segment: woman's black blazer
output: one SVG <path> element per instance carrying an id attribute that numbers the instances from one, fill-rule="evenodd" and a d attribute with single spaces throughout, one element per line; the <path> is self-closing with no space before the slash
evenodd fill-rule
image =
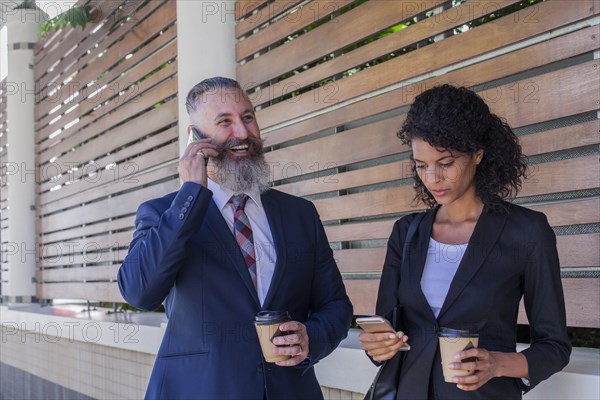
<path id="1" fill-rule="evenodd" d="M 407 260 L 402 260 L 402 251 L 407 229 L 416 214 L 407 215 L 396 222 L 390 237 L 377 300 L 377 314 L 389 315 L 394 307 L 401 306 L 401 327 L 409 337 L 411 350 L 401 354 L 402 360 L 398 399 L 427 399 L 430 395 L 439 399 L 521 399 L 522 394 L 564 367 L 569 361 L 571 346 L 566 330 L 565 308 L 555 236 L 544 214 L 507 203 L 508 213 L 494 212 L 485 208 L 476 225 L 439 315 L 435 317 L 421 289 L 421 279 L 428 250 L 429 241 L 437 208 L 426 212 L 407 250 Z M 477 391 L 467 392 L 458 389 L 454 383 L 444 383 L 438 346 L 437 332 L 441 326 L 476 329 L 480 334 L 479 346 L 491 351 L 516 352 L 516 338 L 517 318 L 522 298 L 531 328 L 531 346 L 523 352 L 528 362 L 530 386 L 525 386 L 520 378 L 493 378 Z"/>

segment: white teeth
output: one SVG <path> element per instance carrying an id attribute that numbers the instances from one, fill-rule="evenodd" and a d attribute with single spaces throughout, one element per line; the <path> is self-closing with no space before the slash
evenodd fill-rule
<path id="1" fill-rule="evenodd" d="M 247 150 L 248 148 L 248 146 L 246 145 L 239 145 L 241 146 L 236 146 L 231 148 L 231 150 L 237 151 L 240 150 Z"/>

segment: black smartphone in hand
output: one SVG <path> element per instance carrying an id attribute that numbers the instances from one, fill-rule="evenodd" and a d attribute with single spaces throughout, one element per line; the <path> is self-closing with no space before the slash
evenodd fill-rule
<path id="1" fill-rule="evenodd" d="M 191 143 L 201 139 L 204 139 L 208 138 L 207 136 L 192 126 L 190 135 L 188 141 L 188 145 Z M 208 163 L 209 158 L 205 156 L 205 166 L 209 164 Z"/>
<path id="2" fill-rule="evenodd" d="M 196 129 L 197 128 L 192 127 L 191 129 L 191 133 L 190 137 L 189 142 L 188 144 L 195 141 L 202 139 L 206 139 L 207 137 L 206 135 Z"/>

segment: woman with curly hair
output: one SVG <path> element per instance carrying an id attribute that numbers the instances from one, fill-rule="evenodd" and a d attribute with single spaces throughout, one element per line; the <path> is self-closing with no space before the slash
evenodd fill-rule
<path id="1" fill-rule="evenodd" d="M 399 372 L 394 376 L 398 399 L 521 399 L 523 394 L 568 364 L 571 347 L 566 330 L 566 318 L 555 236 L 544 214 L 509 203 L 505 199 L 516 196 L 526 171 L 526 163 L 516 136 L 508 125 L 492 113 L 480 97 L 468 89 L 444 85 L 425 91 L 416 98 L 398 135 L 403 142 L 411 146 L 416 198 L 429 207 L 429 211 L 407 215 L 396 222 L 389 240 L 377 301 L 377 313 L 390 318 L 395 313 L 395 333 L 362 333 L 359 337 L 365 350 L 376 363 L 391 360 L 385 368 L 395 364 Z M 471 370 L 475 373 L 445 382 L 441 363 L 438 336 L 441 327 L 474 331 L 480 335 L 478 347 L 460 351 L 446 367 L 456 370 Z M 522 298 L 530 325 L 531 345 L 520 353 L 516 351 L 517 316 Z M 399 351 L 409 342 L 410 351 Z M 372 388 L 370 394 L 377 399 L 377 391 Z"/>

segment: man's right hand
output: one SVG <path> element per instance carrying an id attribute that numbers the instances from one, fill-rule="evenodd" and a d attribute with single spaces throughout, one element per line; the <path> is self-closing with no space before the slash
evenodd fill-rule
<path id="1" fill-rule="evenodd" d="M 205 187 L 207 186 L 207 170 L 205 161 L 205 157 L 217 157 L 218 153 L 215 146 L 211 143 L 211 139 L 206 138 L 190 143 L 186 148 L 183 155 L 179 161 L 178 170 L 182 182 L 192 182 L 197 183 Z"/>
<path id="2" fill-rule="evenodd" d="M 358 337 L 361 342 L 363 348 L 372 359 L 379 362 L 385 361 L 391 359 L 408 340 L 408 336 L 400 331 L 395 333 L 372 333 L 362 332 Z"/>

